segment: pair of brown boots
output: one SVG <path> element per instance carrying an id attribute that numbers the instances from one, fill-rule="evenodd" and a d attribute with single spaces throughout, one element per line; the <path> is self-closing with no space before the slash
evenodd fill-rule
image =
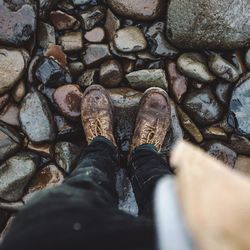
<path id="1" fill-rule="evenodd" d="M 163 90 L 159 88 L 149 88 L 144 94 L 141 100 L 132 141 L 131 151 L 143 144 L 152 144 L 160 151 L 165 137 L 170 126 L 170 107 L 167 93 Z M 103 87 L 99 85 L 92 85 L 85 90 L 82 100 L 81 107 L 81 113 L 82 123 L 87 141 L 89 144 L 96 136 L 102 136 L 110 140 L 115 146 L 116 143 L 113 132 L 113 109 L 112 102 L 109 95 Z"/>

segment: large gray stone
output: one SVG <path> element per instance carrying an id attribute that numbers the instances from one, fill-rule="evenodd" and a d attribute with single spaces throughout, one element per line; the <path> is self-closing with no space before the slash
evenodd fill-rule
<path id="1" fill-rule="evenodd" d="M 230 1 L 226 0 L 188 0 L 190 1 L 182 0 L 170 0 L 169 3 L 167 13 L 167 36 L 174 45 L 180 48 L 205 49 L 203 48 L 212 49 L 231 49 L 246 46 L 250 41 L 250 4 L 249 0 L 234 0 Z"/>

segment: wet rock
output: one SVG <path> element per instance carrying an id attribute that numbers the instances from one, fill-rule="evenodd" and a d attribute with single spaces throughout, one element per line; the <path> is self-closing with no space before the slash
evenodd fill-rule
<path id="1" fill-rule="evenodd" d="M 240 172 L 245 175 L 250 176 L 250 157 L 247 157 L 243 155 L 239 155 L 237 158 L 234 169 Z"/>
<path id="2" fill-rule="evenodd" d="M 238 136 L 240 135 L 233 134 L 230 138 L 229 146 L 236 152 L 239 154 L 250 155 L 250 140 L 243 136 Z"/>
<path id="3" fill-rule="evenodd" d="M 13 98 L 15 102 L 19 103 L 22 100 L 26 93 L 26 89 L 25 84 L 23 80 L 22 80 L 15 86 L 14 87 L 11 92 L 12 98 Z"/>
<path id="4" fill-rule="evenodd" d="M 226 133 L 223 128 L 219 127 L 212 126 L 207 128 L 206 128 L 202 130 L 202 133 L 205 139 L 211 140 L 215 139 L 213 140 L 220 140 L 227 141 L 228 138 Z"/>
<path id="5" fill-rule="evenodd" d="M 183 105 L 188 114 L 190 115 L 193 120 L 201 125 L 207 125 L 212 124 L 218 121 L 222 118 L 223 114 L 223 109 L 217 101 L 214 96 L 210 88 L 206 87 L 206 88 L 199 90 L 190 91 L 186 96 L 183 102 Z"/>
<path id="6" fill-rule="evenodd" d="M 111 0 L 107 0 L 107 3 L 114 12 L 125 17 L 138 20 L 143 20 L 147 21 L 156 19 L 157 18 L 161 15 L 164 8 L 164 1 L 160 0 Z"/>
<path id="7" fill-rule="evenodd" d="M 86 45 L 85 51 L 83 53 L 83 63 L 87 66 L 91 66 L 95 65 L 96 66 L 101 63 L 107 59 L 111 58 L 111 56 L 108 45 L 104 44 L 88 44 L 90 45 Z"/>
<path id="8" fill-rule="evenodd" d="M 0 111 L 5 107 L 9 99 L 9 95 L 10 94 L 6 93 L 0 96 Z"/>
<path id="9" fill-rule="evenodd" d="M 77 82 L 82 88 L 86 88 L 91 85 L 96 84 L 98 83 L 99 71 L 98 69 L 90 69 L 86 70 L 78 79 Z"/>
<path id="10" fill-rule="evenodd" d="M 0 43 L 7 44 L 15 46 L 19 46 L 30 40 L 32 36 L 35 31 L 36 25 L 36 16 L 35 9 L 30 5 L 26 4 L 22 4 L 18 9 L 12 10 L 4 1 L 0 1 Z M 12 1 L 7 1 L 10 2 Z"/>
<path id="11" fill-rule="evenodd" d="M 84 70 L 84 66 L 82 62 L 78 61 L 74 62 L 73 62 L 69 64 L 69 67 L 71 75 L 75 78 L 77 78 Z"/>
<path id="12" fill-rule="evenodd" d="M 188 79 L 179 72 L 175 63 L 173 62 L 168 62 L 166 65 L 167 74 L 168 76 L 169 88 L 176 101 L 179 103 L 183 100 L 183 98 L 187 91 L 188 83 Z"/>
<path id="13" fill-rule="evenodd" d="M 95 6 L 85 11 L 81 12 L 80 16 L 81 18 L 82 27 L 86 30 L 90 30 L 105 17 L 106 8 L 100 5 L 99 6 Z"/>
<path id="14" fill-rule="evenodd" d="M 63 52 L 62 47 L 58 45 L 50 44 L 44 52 L 44 56 L 53 58 L 55 60 L 59 62 L 62 66 L 66 67 L 67 65 L 67 57 L 65 53 Z"/>
<path id="15" fill-rule="evenodd" d="M 180 107 L 177 107 L 177 109 L 179 116 L 180 121 L 183 127 L 192 137 L 197 143 L 201 143 L 203 141 L 203 137 L 201 133 L 198 128 L 187 114 L 183 111 L 182 111 Z"/>
<path id="16" fill-rule="evenodd" d="M 37 34 L 38 38 L 38 45 L 43 48 L 47 48 L 49 44 L 56 44 L 55 31 L 54 27 L 44 22 L 39 22 L 38 26 L 38 30 Z"/>
<path id="17" fill-rule="evenodd" d="M 192 78 L 202 83 L 211 82 L 215 80 L 215 76 L 211 74 L 206 64 L 205 58 L 199 54 L 197 53 L 183 53 L 178 59 L 177 64 L 179 69 L 182 73 L 188 77 Z"/>
<path id="18" fill-rule="evenodd" d="M 117 87 L 120 83 L 123 78 L 123 74 L 121 65 L 120 64 L 117 60 L 110 60 L 100 65 L 100 73 L 99 80 L 100 84 L 107 88 Z"/>
<path id="19" fill-rule="evenodd" d="M 171 59 L 175 58 L 178 54 L 178 50 L 166 41 L 164 34 L 160 32 L 158 32 L 152 36 L 148 37 L 150 48 L 151 53 L 155 56 L 157 56 Z"/>
<path id="20" fill-rule="evenodd" d="M 165 64 L 163 60 L 159 60 L 161 61 L 156 61 L 151 63 L 148 65 L 148 69 L 165 69 Z"/>
<path id="21" fill-rule="evenodd" d="M 165 25 L 166 26 L 164 22 L 160 21 L 157 21 L 154 23 L 147 29 L 146 36 L 149 37 L 155 36 L 158 33 L 163 33 L 165 29 Z"/>
<path id="22" fill-rule="evenodd" d="M 168 87 L 168 83 L 166 79 L 166 75 L 164 70 L 160 69 L 154 70 L 156 69 L 151 69 L 153 70 L 141 70 L 132 72 L 126 75 L 126 79 L 128 80 L 130 86 L 133 88 L 141 90 L 144 90 L 151 87 L 158 87 L 162 88 L 166 90 Z"/>
<path id="23" fill-rule="evenodd" d="M 72 29 L 74 30 L 79 28 L 80 26 L 80 22 L 74 17 L 66 13 L 59 10 L 55 11 L 50 12 L 50 19 L 52 23 L 56 30 L 65 30 Z"/>
<path id="24" fill-rule="evenodd" d="M 250 96 L 250 74 L 247 74 L 247 75 L 240 79 L 233 91 L 230 103 L 228 118 L 228 123 L 233 127 L 237 134 L 245 136 L 250 137 L 250 121 L 249 117 L 250 101 L 249 94 Z"/>
<path id="25" fill-rule="evenodd" d="M 6 92 L 12 88 L 15 84 L 22 76 L 24 72 L 25 66 L 25 61 L 22 52 L 19 50 L 10 49 L 4 48 L 0 48 L 0 95 Z M 1 14 L 0 17 L 1 19 Z"/>
<path id="26" fill-rule="evenodd" d="M 20 126 L 19 117 L 19 112 L 20 108 L 17 104 L 13 102 L 9 102 L 1 112 L 0 115 L 0 120 L 8 124 L 13 126 L 18 127 Z"/>
<path id="27" fill-rule="evenodd" d="M 80 148 L 77 146 L 69 142 L 58 142 L 55 146 L 55 158 L 56 162 L 60 168 L 62 168 L 65 172 L 69 174 L 74 168 L 76 165 L 78 157 L 80 153 Z"/>
<path id="28" fill-rule="evenodd" d="M 143 50 L 147 47 L 147 42 L 142 31 L 137 27 L 133 26 L 129 26 L 129 27 L 124 28 L 117 31 L 114 37 L 114 44 L 117 49 L 122 52 L 135 52 Z"/>
<path id="29" fill-rule="evenodd" d="M 72 81 L 70 74 L 58 63 L 54 60 L 53 59 L 44 57 L 37 66 L 36 68 L 35 75 L 38 80 L 42 83 L 52 87 L 53 86 L 57 86 L 62 84 L 71 83 Z"/>
<path id="30" fill-rule="evenodd" d="M 29 185 L 27 193 L 23 198 L 23 200 L 25 203 L 29 200 L 36 194 L 40 191 L 60 185 L 63 181 L 64 180 L 64 176 L 63 172 L 54 165 L 52 164 L 45 167 L 38 172 L 32 180 L 30 184 Z"/>
<path id="31" fill-rule="evenodd" d="M 212 156 L 221 161 L 232 168 L 234 167 L 237 156 L 237 154 L 231 149 L 223 144 L 219 142 L 210 142 L 205 144 L 205 148 L 207 152 L 208 153 Z"/>
<path id="32" fill-rule="evenodd" d="M 21 139 L 18 133 L 11 127 L 4 123 L 0 121 L 0 162 L 1 162 L 14 155 L 21 147 Z"/>
<path id="33" fill-rule="evenodd" d="M 53 118 L 45 98 L 37 91 L 33 91 L 27 94 L 23 100 L 20 112 L 20 120 L 23 132 L 28 136 L 29 140 L 35 143 L 41 143 L 49 141 L 53 141 L 55 138 L 55 128 Z"/>
<path id="34" fill-rule="evenodd" d="M 233 85 L 222 82 L 218 82 L 220 83 L 216 84 L 215 91 L 216 96 L 221 103 L 226 106 L 228 106 L 228 101 L 229 103 L 230 95 L 232 90 L 232 86 Z"/>
<path id="35" fill-rule="evenodd" d="M 250 33 L 250 25 L 247 21 L 249 18 L 249 12 L 250 8 L 248 0 L 235 1 L 237 0 L 229 1 L 224 0 L 222 1 L 218 1 L 206 0 L 208 1 L 196 0 L 187 1 L 179 0 L 170 0 L 167 11 L 167 36 L 171 41 L 172 43 L 181 48 L 194 49 L 231 49 L 245 46 L 249 43 Z"/>
<path id="36" fill-rule="evenodd" d="M 130 88 L 114 88 L 109 90 L 110 95 L 114 106 L 115 112 L 114 119 L 115 117 L 115 131 L 118 145 L 120 150 L 121 150 L 121 154 L 122 162 L 126 163 L 126 158 L 129 151 L 131 141 L 134 129 L 134 125 L 137 113 L 138 106 L 143 93 L 137 91 Z"/>
<path id="37" fill-rule="evenodd" d="M 97 27 L 85 33 L 84 38 L 89 42 L 95 43 L 99 43 L 103 41 L 105 37 L 105 33 L 104 29 L 100 27 Z"/>
<path id="38" fill-rule="evenodd" d="M 53 95 L 53 98 L 55 102 L 58 109 L 63 116 L 71 120 L 78 120 L 80 117 L 81 111 L 81 107 L 80 109 L 81 104 L 82 94 L 78 85 L 75 85 L 71 84 L 69 85 L 65 85 L 58 88 L 56 90 Z"/>
<path id="39" fill-rule="evenodd" d="M 83 48 L 83 43 L 82 32 L 78 31 L 76 32 L 68 32 L 58 38 L 58 43 L 62 46 L 64 51 L 68 52 L 80 50 Z"/>
<path id="40" fill-rule="evenodd" d="M 115 35 L 117 30 L 119 30 L 120 26 L 120 21 L 113 13 L 110 9 L 108 9 L 106 15 L 106 19 L 104 27 L 108 38 L 109 40 L 109 41 L 113 39 L 114 35 Z"/>
<path id="41" fill-rule="evenodd" d="M 9 202 L 18 201 L 22 197 L 24 189 L 34 174 L 36 169 L 36 166 L 34 161 L 29 157 L 25 155 L 20 155 L 18 156 L 14 156 L 8 159 L 5 163 L 0 166 L 0 176 L 1 180 L 0 187 L 0 198 L 6 201 L 11 201 Z"/>
<path id="42" fill-rule="evenodd" d="M 219 77 L 231 83 L 236 82 L 239 78 L 239 73 L 237 69 L 231 64 L 226 60 L 219 55 L 217 54 L 213 54 L 209 56 L 208 64 L 211 71 L 213 73 L 218 77 Z"/>
<path id="43" fill-rule="evenodd" d="M 110 46 L 110 50 L 112 53 L 114 55 L 118 57 L 127 59 L 132 60 L 136 60 L 137 58 L 135 54 L 136 53 L 124 53 L 118 50 L 115 46 L 113 41 L 111 41 L 109 45 Z"/>

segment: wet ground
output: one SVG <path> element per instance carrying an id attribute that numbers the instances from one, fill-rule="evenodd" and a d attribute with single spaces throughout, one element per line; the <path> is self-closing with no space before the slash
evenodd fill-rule
<path id="1" fill-rule="evenodd" d="M 136 215 L 137 209 L 132 189 L 126 173 L 127 157 L 139 102 L 144 90 L 155 85 L 168 91 L 171 108 L 171 128 L 166 137 L 162 153 L 167 160 L 177 139 L 185 139 L 197 145 L 230 167 L 248 174 L 250 173 L 250 78 L 249 19 L 250 7 L 248 0 L 234 1 L 230 4 L 225 0 L 217 2 L 206 0 L 193 1 L 177 0 L 59 0 L 0 0 L 0 233 L 4 230 L 14 216 L 16 211 L 31 198 L 33 194 L 43 189 L 59 185 L 68 174 L 75 168 L 79 154 L 86 146 L 80 120 L 80 100 L 85 89 L 92 84 L 100 84 L 109 90 L 115 109 L 115 134 L 121 156 L 121 165 L 117 174 L 117 188 L 120 199 L 119 208 Z"/>

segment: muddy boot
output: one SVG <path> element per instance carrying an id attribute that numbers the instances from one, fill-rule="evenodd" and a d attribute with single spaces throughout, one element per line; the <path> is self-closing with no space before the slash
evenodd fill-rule
<path id="1" fill-rule="evenodd" d="M 170 123 L 171 115 L 169 102 L 167 93 L 162 89 L 153 87 L 147 90 L 141 100 L 137 117 L 135 127 L 134 133 L 132 141 L 131 152 L 140 145 L 145 144 L 151 144 L 155 146 L 158 151 L 160 151 L 166 135 L 170 127 Z"/>
<path id="2" fill-rule="evenodd" d="M 82 124 L 88 144 L 90 144 L 94 138 L 98 136 L 102 136 L 106 138 L 111 141 L 115 146 L 116 144 L 113 133 L 113 121 L 112 102 L 107 92 L 102 86 L 98 85 L 92 85 L 86 89 L 83 95 L 81 105 L 81 114 Z"/>

